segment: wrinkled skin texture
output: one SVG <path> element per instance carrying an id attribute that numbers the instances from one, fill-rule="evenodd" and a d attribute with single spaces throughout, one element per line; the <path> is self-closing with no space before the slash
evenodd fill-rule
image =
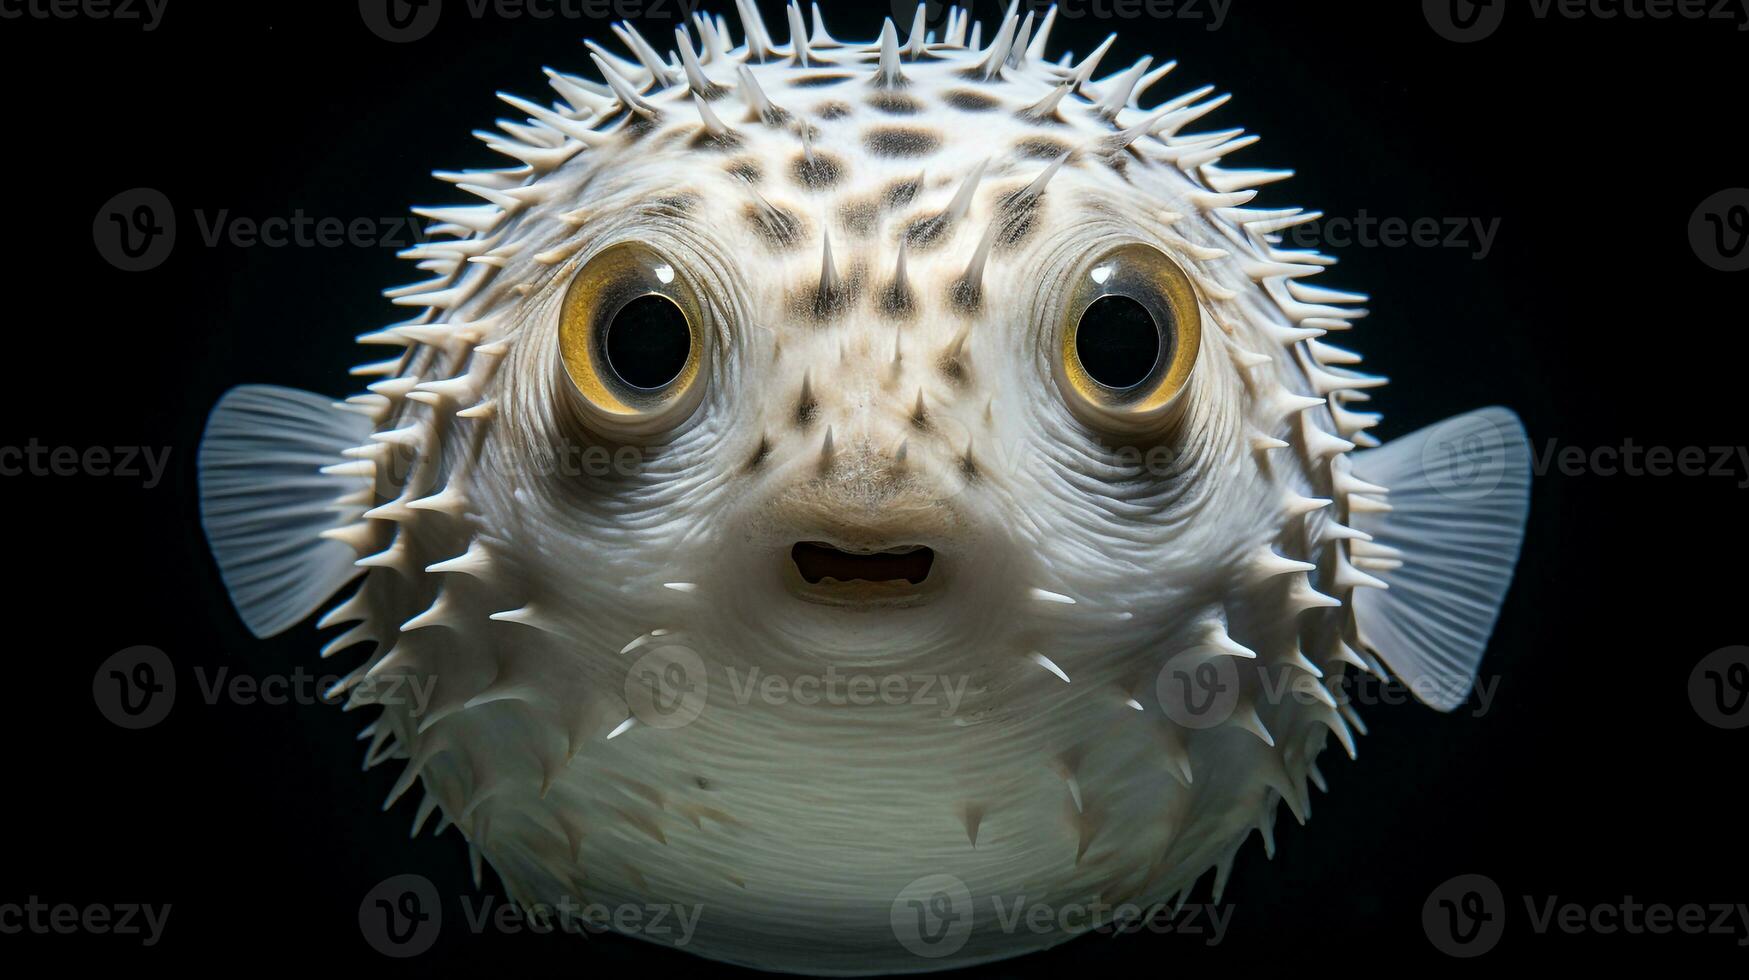
<path id="1" fill-rule="evenodd" d="M 1361 313 L 1263 266 L 1297 261 L 1266 239 L 1274 213 L 1240 210 L 1246 176 L 1194 156 L 1221 143 L 1184 132 L 1201 103 L 1184 99 L 1123 147 L 1117 134 L 1157 113 L 1125 106 L 1109 121 L 1096 104 L 1124 81 L 1083 81 L 1022 51 L 988 81 L 966 76 L 988 53 L 943 44 L 902 63 L 905 88 L 877 88 L 879 46 L 816 47 L 803 69 L 782 48 L 750 70 L 786 119 L 761 121 L 731 53 L 707 47 L 703 73 L 725 90 L 708 107 L 734 138 L 713 139 L 683 81 L 642 88 L 649 115 L 624 112 L 623 98 L 573 90 L 575 126 L 600 133 L 586 149 L 548 129 L 519 146 L 534 168 L 468 176 L 504 208 L 493 221 L 417 251 L 438 278 L 396 300 L 428 313 L 369 340 L 409 346 L 359 406 L 377 417 L 378 509 L 348 533 L 370 568 L 359 593 L 328 621 L 362 620 L 343 642 L 379 641 L 351 683 L 355 702 L 384 702 L 374 750 L 409 760 L 404 780 L 466 835 L 519 901 L 698 908 L 693 953 L 769 968 L 825 973 L 935 969 L 1016 954 L 1070 938 L 1065 931 L 1002 930 L 990 904 L 1167 902 L 1272 820 L 1278 800 L 1303 813 L 1314 758 L 1330 733 L 1352 739 L 1328 692 L 1359 659 L 1349 646 L 1344 453 L 1373 421 L 1341 407 L 1361 382 L 1307 340 Z M 558 353 L 564 298 L 595 255 L 633 241 L 672 263 L 702 308 L 709 348 L 696 407 L 630 432 L 591 416 Z M 1091 257 L 1130 243 L 1158 249 L 1188 275 L 1200 306 L 1202 347 L 1170 416 L 1129 431 L 1103 431 L 1078 415 L 1057 371 L 1070 285 Z M 926 544 L 937 556 L 927 582 L 882 601 L 825 602 L 798 578 L 789 549 L 803 540 L 863 551 Z M 948 956 L 920 955 L 904 935 L 912 882 L 936 874 L 961 881 L 977 913 Z M 1208 726 L 1176 722 L 1162 706 L 1178 666 L 1215 665 L 1237 698 Z M 942 211 L 986 158 L 968 212 L 905 256 L 911 308 L 884 305 L 908 228 Z M 1017 230 L 1002 205 L 1069 151 Z M 429 706 L 382 697 L 387 678 L 433 685 Z M 840 293 L 823 316 L 817 305 L 828 237 Z M 989 240 L 975 304 L 956 300 L 956 286 Z M 1045 122 L 1022 114 L 1066 82 L 1071 90 Z M 873 151 L 895 126 L 914 134 L 901 155 Z M 807 153 L 832 164 L 835 180 L 805 180 Z M 796 80 L 840 72 L 851 79 L 825 87 Z M 922 176 L 907 201 L 887 193 Z"/>

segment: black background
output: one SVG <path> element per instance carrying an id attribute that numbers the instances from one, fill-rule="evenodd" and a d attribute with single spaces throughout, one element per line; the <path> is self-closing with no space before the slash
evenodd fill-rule
<path id="1" fill-rule="evenodd" d="M 116 936 L 0 935 L 0 963 L 30 957 L 145 965 L 443 972 L 645 968 L 740 973 L 622 938 L 468 934 L 452 899 L 470 892 L 460 836 L 406 838 L 412 804 L 378 812 L 398 765 L 360 774 L 362 718 L 331 707 L 204 704 L 193 672 L 320 672 L 313 625 L 258 643 L 231 613 L 197 527 L 193 466 L 204 413 L 229 385 L 265 381 L 339 395 L 355 391 L 353 336 L 401 318 L 378 291 L 416 276 L 386 248 L 242 248 L 204 245 L 194 214 L 390 218 L 412 205 L 455 201 L 428 171 L 500 164 L 467 133 L 505 114 L 498 88 L 546 100 L 540 65 L 586 72 L 582 37 L 610 38 L 603 21 L 469 18 L 455 0 L 430 38 L 397 46 L 371 34 L 354 3 L 171 3 L 160 27 L 59 19 L 0 20 L 0 82 L 6 95 L 2 256 L 8 407 L 0 418 L 0 445 L 171 447 L 166 479 L 4 477 L 8 565 L 0 902 L 171 903 L 175 910 L 157 948 Z M 1688 218 L 1705 197 L 1745 182 L 1739 135 L 1747 35 L 1720 21 L 1537 20 L 1516 4 L 1496 36 L 1468 46 L 1441 39 L 1416 4 L 1234 2 L 1227 22 L 1086 17 L 1058 24 L 1056 51 L 1120 33 L 1108 67 L 1151 53 L 1182 62 L 1154 98 L 1211 82 L 1236 95 L 1209 123 L 1246 126 L 1266 137 L 1239 165 L 1294 167 L 1299 177 L 1260 199 L 1345 216 L 1500 219 L 1497 243 L 1482 261 L 1466 249 L 1347 246 L 1330 284 L 1370 292 L 1374 316 L 1345 338 L 1395 383 L 1381 394 L 1386 438 L 1485 403 L 1515 407 L 1538 447 L 1742 445 L 1743 275 L 1711 271 L 1689 247 Z M 1732 936 L 1534 935 L 1522 896 L 1586 902 L 1741 902 L 1749 889 L 1739 802 L 1745 734 L 1708 726 L 1689 705 L 1686 681 L 1699 658 L 1747 636 L 1739 599 L 1745 539 L 1740 468 L 1732 477 L 1548 475 L 1538 481 L 1524 558 L 1483 669 L 1500 683 L 1489 713 L 1440 715 L 1414 705 L 1372 707 L 1357 764 L 1331 748 L 1309 826 L 1282 819 L 1276 860 L 1247 845 L 1226 896 L 1236 909 L 1224 944 L 1187 936 L 1092 937 L 975 973 L 1039 976 L 1083 968 L 1193 971 L 1450 965 L 1422 931 L 1422 902 L 1454 874 L 1488 874 L 1508 896 L 1506 940 L 1484 963 L 1525 955 L 1578 966 L 1742 958 Z M 432 878 L 451 918 L 434 950 L 411 962 L 380 958 L 359 937 L 357 904 L 379 880 L 408 871 Z M 137 643 L 159 646 L 175 659 L 181 691 L 170 718 L 143 733 L 115 728 L 93 707 L 91 676 L 104 657 Z M 164 191 L 181 223 L 175 251 L 162 267 L 134 275 L 111 268 L 93 247 L 92 218 L 113 194 L 137 186 Z M 885 7 L 842 9 L 831 20 L 839 37 L 873 36 Z M 645 33 L 666 39 L 673 27 L 671 0 Z"/>

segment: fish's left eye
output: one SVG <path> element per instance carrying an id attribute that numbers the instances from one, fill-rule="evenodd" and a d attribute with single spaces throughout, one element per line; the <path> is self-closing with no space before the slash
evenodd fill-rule
<path id="1" fill-rule="evenodd" d="M 580 399 L 587 422 L 615 436 L 643 435 L 669 428 L 686 418 L 698 403 L 707 349 L 703 310 L 689 282 L 673 263 L 641 243 L 623 242 L 606 247 L 581 267 L 564 297 L 558 341 L 564 369 Z"/>
<path id="2" fill-rule="evenodd" d="M 1058 378 L 1070 407 L 1086 423 L 1100 429 L 1133 430 L 1157 425 L 1167 416 L 1188 382 L 1200 345 L 1200 310 L 1192 284 L 1180 267 L 1156 248 L 1134 242 L 1095 255 L 1075 272 L 1063 314 L 1056 360 Z"/>

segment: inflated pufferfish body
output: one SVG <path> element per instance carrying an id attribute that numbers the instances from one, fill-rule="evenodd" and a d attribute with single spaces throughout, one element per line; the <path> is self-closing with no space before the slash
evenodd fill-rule
<path id="1" fill-rule="evenodd" d="M 1046 59 L 1052 13 L 1006 17 L 985 43 L 961 11 L 937 40 L 917 20 L 904 43 L 890 21 L 875 44 L 841 44 L 791 6 L 785 46 L 745 6 L 739 47 L 726 21 L 696 17 L 667 58 L 625 28 L 634 62 L 591 47 L 604 84 L 554 72 L 555 107 L 505 97 L 528 117 L 484 138 L 516 167 L 441 176 L 486 203 L 424 210 L 439 238 L 408 253 L 432 278 L 388 294 L 420 315 L 362 339 L 390 355 L 355 372 L 377 379 L 343 406 L 288 389 L 240 387 L 216 408 L 201 455 L 204 520 L 228 588 L 257 635 L 288 629 L 360 572 L 363 584 L 321 623 L 356 623 L 322 652 L 375 644 L 343 687 L 353 704 L 379 704 L 370 758 L 406 760 L 395 794 L 423 787 L 415 827 L 435 811 L 459 828 L 522 903 L 697 909 L 696 934 L 641 932 L 723 961 L 820 974 L 936 969 L 1013 955 L 1069 938 L 1005 920 L 996 908 L 1169 902 L 1215 866 L 1218 890 L 1239 844 L 1284 802 L 1301 819 L 1327 737 L 1352 752 L 1356 718 L 1338 698 L 1345 673 L 1387 665 L 1426 701 L 1446 710 L 1465 699 L 1518 552 L 1529 488 L 1524 436 L 1510 413 L 1494 408 L 1374 449 L 1366 391 L 1382 383 L 1326 338 L 1361 317 L 1357 296 L 1307 284 L 1332 259 L 1282 247 L 1278 233 L 1315 215 L 1247 206 L 1280 172 L 1225 169 L 1221 161 L 1253 138 L 1190 128 L 1225 100 L 1203 89 L 1142 109 L 1143 93 L 1168 70 L 1143 61 L 1094 81 L 1106 45 L 1080 61 Z"/>

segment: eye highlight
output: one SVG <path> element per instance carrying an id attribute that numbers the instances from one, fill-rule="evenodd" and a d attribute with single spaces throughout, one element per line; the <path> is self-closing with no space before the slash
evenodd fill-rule
<path id="1" fill-rule="evenodd" d="M 1163 253 L 1151 246 L 1137 243 L 1119 246 L 1094 257 L 1075 272 L 1060 327 L 1057 372 L 1069 405 L 1085 423 L 1101 429 L 1133 429 L 1158 425 L 1167 415 L 1189 379 L 1200 345 L 1200 314 L 1195 292 L 1186 273 Z"/>
<path id="2" fill-rule="evenodd" d="M 602 250 L 576 273 L 563 302 L 558 341 L 565 372 L 580 397 L 587 421 L 617 434 L 635 435 L 660 430 L 681 421 L 697 405 L 706 350 L 702 309 L 689 282 L 673 263 L 639 242 L 622 242 Z"/>

